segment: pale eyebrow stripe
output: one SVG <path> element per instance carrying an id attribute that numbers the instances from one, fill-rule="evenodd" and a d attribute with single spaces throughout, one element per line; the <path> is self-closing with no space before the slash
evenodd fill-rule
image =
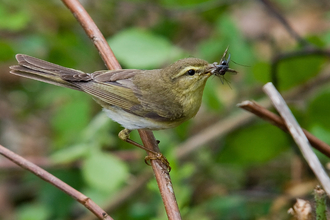
<path id="1" fill-rule="evenodd" d="M 177 74 L 170 79 L 174 79 L 177 78 L 187 72 L 188 70 L 193 69 L 194 69 L 196 72 L 199 68 L 195 66 L 189 66 L 187 67 L 186 67 L 183 69 Z"/>

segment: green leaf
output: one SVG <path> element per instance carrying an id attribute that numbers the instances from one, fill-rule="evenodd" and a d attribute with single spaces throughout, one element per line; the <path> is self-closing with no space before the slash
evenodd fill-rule
<path id="1" fill-rule="evenodd" d="M 213 59 L 214 61 L 215 62 L 220 62 L 218 61 L 222 58 L 218 56 L 224 51 L 224 49 L 228 46 L 224 41 L 220 41 L 217 39 L 208 39 L 203 41 L 197 46 L 198 56 L 199 57 L 202 59 L 208 60 L 210 63 Z"/>
<path id="2" fill-rule="evenodd" d="M 77 160 L 85 156 L 89 149 L 87 144 L 78 144 L 65 148 L 61 149 L 54 153 L 50 156 L 51 160 L 55 163 L 69 163 Z"/>
<path id="3" fill-rule="evenodd" d="M 100 148 L 105 145 L 109 145 L 109 143 L 115 143 L 118 141 L 118 137 L 110 132 L 112 130 L 111 125 L 116 124 L 108 118 L 104 112 L 99 112 L 77 137 L 74 145 L 61 149 L 52 154 L 51 157 L 52 160 L 57 163 L 68 163 L 76 160 L 86 156 L 91 146 L 95 148 Z"/>
<path id="4" fill-rule="evenodd" d="M 237 217 L 244 218 L 245 213 L 247 213 L 246 208 L 247 201 L 245 200 L 243 196 L 237 195 L 233 195 L 231 196 L 227 196 L 220 198 L 222 199 L 215 197 L 217 198 L 212 199 L 212 203 L 207 207 L 208 210 L 212 212 L 213 211 L 223 213 L 226 216 L 230 215 L 231 212 L 233 216 Z M 236 210 L 236 212 L 232 211 Z"/>
<path id="5" fill-rule="evenodd" d="M 324 128 L 329 131 L 330 131 L 330 119 L 329 114 L 330 104 L 329 99 L 330 101 L 330 91 L 325 91 L 316 96 L 309 104 L 307 113 L 310 123 L 312 127 L 316 126 L 320 126 Z"/>
<path id="6" fill-rule="evenodd" d="M 50 210 L 48 210 L 46 206 L 41 204 L 29 204 L 21 207 L 16 211 L 17 216 L 17 220 L 44 220 L 49 219 L 50 215 Z"/>
<path id="7" fill-rule="evenodd" d="M 330 143 L 330 130 L 327 129 L 322 126 L 321 126 L 316 123 L 315 123 L 310 130 L 310 132 L 318 138 L 323 141 L 329 145 Z"/>
<path id="8" fill-rule="evenodd" d="M 266 215 L 269 211 L 271 203 L 270 199 L 264 199 L 261 201 L 255 201 L 251 202 L 251 199 L 247 196 L 243 196 L 239 194 L 232 194 L 234 195 L 221 196 L 215 197 L 207 201 L 203 204 L 205 211 L 209 214 L 213 214 L 213 216 L 226 216 L 225 220 L 226 219 L 256 219 L 256 212 L 259 216 Z"/>
<path id="9" fill-rule="evenodd" d="M 24 38 L 20 38 L 13 46 L 15 50 L 17 53 L 26 54 L 37 57 L 43 59 L 48 50 L 49 46 L 50 46 L 48 41 L 47 41 L 45 37 L 39 34 L 34 33 L 29 35 L 25 35 Z"/>
<path id="10" fill-rule="evenodd" d="M 91 187 L 99 190 L 108 193 L 112 192 L 120 187 L 124 182 L 127 178 L 129 174 L 127 165 L 116 157 L 110 154 L 102 153 L 98 151 L 93 151 L 89 157 L 84 161 L 82 168 L 83 177 L 90 186 Z"/>
<path id="11" fill-rule="evenodd" d="M 1 47 L 0 54 L 0 61 L 5 61 L 9 60 L 13 58 L 15 54 L 13 49 L 9 42 L 5 42 L 7 41 L 0 40 L 0 49 Z"/>
<path id="12" fill-rule="evenodd" d="M 110 193 L 106 193 L 97 189 L 94 186 L 93 188 L 91 187 L 85 186 L 81 192 L 85 195 L 92 199 L 96 204 L 104 204 L 104 203 L 109 201 L 109 198 L 113 198 L 112 197 L 115 193 L 116 192 Z"/>
<path id="13" fill-rule="evenodd" d="M 303 56 L 305 57 L 300 57 L 284 60 L 278 65 L 278 76 L 279 88 L 282 90 L 286 90 L 290 88 L 300 84 L 315 76 L 320 72 L 321 68 L 324 63 L 325 59 L 324 57 L 316 56 Z"/>
<path id="14" fill-rule="evenodd" d="M 322 34 L 322 39 L 328 47 L 330 44 L 330 31 L 327 31 L 323 36 Z"/>
<path id="15" fill-rule="evenodd" d="M 35 183 L 38 187 L 37 193 L 39 201 L 42 205 L 44 205 L 50 210 L 51 214 L 51 218 L 46 219 L 66 219 L 65 216 L 72 214 L 72 208 L 77 204 L 75 200 L 71 197 L 57 188 L 45 181 L 40 180 L 37 176 L 33 176 Z M 67 169 L 64 168 L 60 169 L 51 169 L 51 174 L 58 178 L 75 189 L 79 191 L 83 185 L 83 181 L 81 175 L 80 170 L 76 169 Z"/>
<path id="16" fill-rule="evenodd" d="M 21 10 L 12 11 L 5 9 L 7 8 L 2 6 L 4 5 L 0 5 L 0 30 L 6 30 L 13 31 L 17 31 L 22 29 L 25 28 L 30 21 L 30 17 L 25 11 Z"/>
<path id="17" fill-rule="evenodd" d="M 97 138 L 96 142 L 100 145 L 104 144 L 113 143 L 117 141 L 118 140 L 118 136 L 111 133 L 114 129 L 115 126 L 112 126 L 117 123 L 113 121 L 103 112 L 101 112 L 94 116 L 94 117 L 86 127 L 83 131 L 82 134 L 82 141 L 86 142 L 89 141 L 95 141 Z"/>
<path id="18" fill-rule="evenodd" d="M 229 46 L 229 50 L 228 51 L 231 55 L 231 59 L 238 63 L 242 63 L 248 65 L 254 60 L 254 54 L 251 48 L 244 37 L 240 30 L 235 23 L 228 14 L 224 14 L 224 15 L 219 16 L 217 21 L 216 28 L 217 38 L 221 37 L 221 41 L 222 41 L 226 42 L 226 46 L 224 47 L 223 51 L 219 51 L 220 58 L 222 55 L 226 47 Z"/>
<path id="19" fill-rule="evenodd" d="M 164 63 L 173 61 L 183 56 L 183 52 L 172 44 L 169 40 L 161 36 L 156 35 L 151 32 L 144 30 L 135 28 L 131 28 L 120 32 L 108 40 L 108 44 L 109 43 L 117 58 L 126 68 L 143 69 L 148 69 L 157 68 L 161 67 Z"/>
<path id="20" fill-rule="evenodd" d="M 220 79 L 219 79 L 215 77 L 211 79 L 213 80 L 209 80 L 204 90 L 203 97 L 203 102 L 208 108 L 218 112 L 222 110 L 223 105 L 219 99 L 218 95 L 217 97 L 217 93 L 216 89 L 218 86 L 218 84 L 219 82 L 221 84 Z M 218 83 L 214 81 L 216 80 L 220 80 L 219 81 Z M 224 84 L 225 85 L 219 85 L 220 86 L 228 86 Z"/>
<path id="21" fill-rule="evenodd" d="M 251 48 L 247 43 L 242 34 L 228 14 L 218 16 L 213 36 L 211 38 L 201 41 L 197 47 L 197 56 L 207 60 L 211 63 L 215 62 L 219 62 L 226 48 L 229 47 L 228 54 L 231 54 L 231 60 L 237 63 L 246 65 L 250 66 L 251 63 L 254 59 L 254 54 Z M 229 64 L 232 68 L 233 62 Z M 246 77 L 250 77 L 247 74 Z"/>
<path id="22" fill-rule="evenodd" d="M 277 128 L 271 125 L 267 124 L 256 124 L 240 130 L 228 136 L 227 135 L 225 148 L 220 155 L 218 160 L 222 163 L 231 163 L 244 166 L 263 163 L 275 157 L 280 153 L 287 149 L 288 145 L 288 141 L 284 132 Z"/>
<path id="23" fill-rule="evenodd" d="M 85 94 L 70 90 L 66 90 L 66 94 L 62 101 L 64 103 L 57 106 L 56 112 L 51 121 L 52 126 L 56 132 L 58 136 L 57 145 L 62 145 L 68 141 L 72 141 L 77 137 L 80 131 L 81 131 L 87 126 L 90 119 L 90 110 L 91 112 L 90 98 Z"/>
<path id="24" fill-rule="evenodd" d="M 271 81 L 270 72 L 270 67 L 269 63 L 263 62 L 257 62 L 259 63 L 255 63 L 253 67 L 253 75 L 255 79 L 262 83 L 266 83 L 270 81 Z"/>
<path id="25" fill-rule="evenodd" d="M 318 47 L 324 47 L 326 46 L 326 42 L 319 36 L 313 35 L 309 36 L 305 39 L 309 42 Z"/>

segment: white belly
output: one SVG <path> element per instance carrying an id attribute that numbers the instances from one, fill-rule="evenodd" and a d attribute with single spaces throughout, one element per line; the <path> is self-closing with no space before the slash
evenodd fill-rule
<path id="1" fill-rule="evenodd" d="M 124 127 L 130 130 L 142 129 L 157 130 L 169 128 L 169 127 L 164 125 L 163 123 L 151 121 L 150 119 L 145 118 L 135 115 L 129 113 L 119 108 L 115 107 L 111 107 L 111 109 L 109 109 L 103 108 L 103 110 L 107 115 L 110 118 Z"/>

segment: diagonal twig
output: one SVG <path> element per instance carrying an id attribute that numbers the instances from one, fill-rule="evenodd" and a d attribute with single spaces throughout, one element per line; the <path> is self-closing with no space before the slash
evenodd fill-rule
<path id="1" fill-rule="evenodd" d="M 176 150 L 175 154 L 178 159 L 182 159 L 187 156 L 192 152 L 203 146 L 205 144 L 213 140 L 218 139 L 231 132 L 239 127 L 243 126 L 253 121 L 254 119 L 253 115 L 249 114 L 245 112 L 241 112 L 232 111 L 230 115 L 208 127 L 187 140 L 179 145 Z M 325 72 L 303 84 L 285 93 L 284 96 L 287 99 L 292 99 L 305 96 L 319 88 L 324 85 L 330 81 L 330 74 L 327 73 L 329 72 Z M 271 105 L 268 99 L 263 99 L 257 102 L 264 106 L 268 109 Z"/>
<path id="2" fill-rule="evenodd" d="M 181 160 L 188 157 L 193 152 L 204 146 L 208 143 L 217 139 L 221 139 L 225 135 L 240 127 L 244 126 L 249 123 L 256 119 L 253 115 L 243 111 L 230 111 L 230 115 L 228 115 L 214 124 L 196 134 L 189 138 L 184 142 L 177 146 L 175 154 L 177 160 Z M 325 72 L 310 80 L 304 84 L 297 87 L 285 93 L 284 97 L 287 99 L 294 99 L 298 97 L 301 98 L 309 95 L 317 89 L 321 87 L 330 81 L 330 74 Z M 105 210 L 113 210 L 117 207 L 122 205 L 129 197 L 128 195 L 125 199 L 109 200 L 106 206 Z M 141 191 L 143 185 L 142 183 L 140 189 L 132 185 L 126 187 L 117 193 L 120 194 L 125 194 L 126 191 L 129 191 L 131 195 L 135 195 Z M 148 170 L 145 169 L 137 178 L 137 182 L 144 181 L 148 182 L 144 178 L 149 179 L 152 177 L 147 175 Z M 271 106 L 269 99 L 265 99 L 258 101 L 259 103 L 268 108 Z M 93 218 L 82 218 L 85 220 L 90 220 Z M 148 177 L 144 177 L 145 174 Z"/>
<path id="3" fill-rule="evenodd" d="M 62 0 L 67 7 L 68 7 L 84 29 L 86 33 L 93 42 L 97 48 L 102 58 L 106 64 L 108 68 L 113 69 L 121 69 L 119 64 L 105 39 L 95 24 L 78 0 Z M 170 220 L 181 220 L 179 209 L 176 201 L 175 196 L 173 189 L 168 186 L 172 186 L 171 180 L 169 174 L 166 170 L 167 168 L 164 169 L 162 162 L 156 160 L 152 160 L 151 163 L 161 194 L 167 215 Z M 154 151 L 160 152 L 158 145 L 152 132 L 145 130 L 139 130 L 140 137 L 145 147 Z"/>
<path id="4" fill-rule="evenodd" d="M 285 124 L 283 119 L 279 116 L 265 108 L 253 101 L 244 101 L 238 104 L 237 105 L 237 106 L 250 112 L 278 127 L 284 131 L 289 132 Z M 329 158 L 330 158 L 330 146 L 325 143 L 317 138 L 313 135 L 304 129 L 303 130 L 307 138 L 313 147 L 321 152 Z"/>
<path id="5" fill-rule="evenodd" d="M 14 153 L 1 145 L 0 146 L 0 154 L 12 161 L 23 168 L 33 173 L 37 176 L 53 185 L 72 197 L 80 203 L 82 204 L 88 209 L 96 216 L 100 219 L 107 220 L 114 220 L 103 210 L 94 202 L 89 198 L 73 188 L 48 172 L 27 160 L 20 156 Z"/>
<path id="6" fill-rule="evenodd" d="M 177 202 L 175 197 L 173 188 L 168 170 L 168 168 L 161 163 L 159 163 L 154 160 L 152 160 L 152 166 L 158 186 L 159 189 L 162 197 L 166 212 L 169 220 L 179 220 L 182 218 L 181 217 Z M 144 146 L 155 151 L 159 150 L 158 145 L 157 148 L 153 147 L 152 144 L 156 142 L 155 138 L 152 134 L 151 132 L 148 132 L 144 130 L 139 130 L 139 133 L 142 139 L 143 143 Z M 151 156 L 150 154 L 148 151 L 148 155 Z"/>
<path id="7" fill-rule="evenodd" d="M 310 167 L 320 182 L 329 197 L 330 195 L 330 180 L 317 157 L 311 148 L 310 144 L 303 131 L 296 120 L 280 94 L 276 89 L 272 83 L 267 83 L 263 88 L 264 92 L 268 95 L 271 100 L 273 104 L 284 120 L 287 127 L 292 136 Z"/>

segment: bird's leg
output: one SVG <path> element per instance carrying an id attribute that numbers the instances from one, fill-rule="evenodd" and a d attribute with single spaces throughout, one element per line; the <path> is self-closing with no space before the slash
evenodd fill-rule
<path id="1" fill-rule="evenodd" d="M 138 147 L 144 150 L 153 154 L 152 156 L 146 156 L 145 158 L 145 162 L 147 165 L 151 165 L 150 162 L 152 160 L 160 160 L 167 168 L 168 166 L 168 170 L 171 171 L 171 168 L 169 163 L 165 156 L 164 157 L 162 153 L 151 150 L 136 142 L 130 139 L 129 135 L 131 131 L 132 130 L 126 129 L 126 128 L 119 132 L 118 137 L 122 140 L 133 145 Z M 159 142 L 158 140 L 157 145 Z"/>

